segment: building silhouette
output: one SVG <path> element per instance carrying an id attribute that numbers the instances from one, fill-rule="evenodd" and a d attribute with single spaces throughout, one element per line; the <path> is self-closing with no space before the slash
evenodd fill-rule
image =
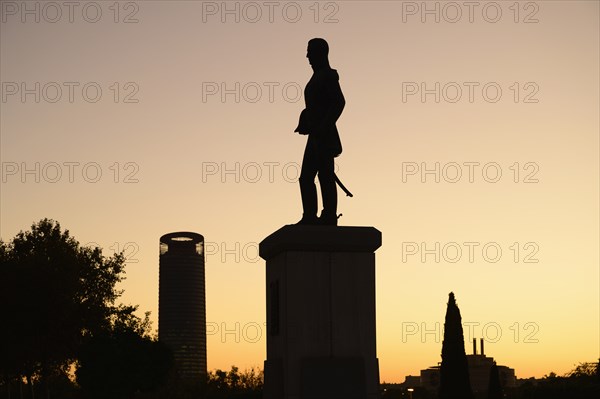
<path id="1" fill-rule="evenodd" d="M 489 384 L 490 370 L 495 361 L 492 357 L 487 357 L 484 352 L 484 340 L 480 339 L 481 350 L 478 355 L 477 350 L 476 340 L 473 339 L 473 354 L 467 356 L 468 365 L 471 388 L 475 395 L 481 395 L 487 392 Z M 433 393 L 438 391 L 440 380 L 440 365 L 421 370 L 419 382 L 413 377 L 410 380 L 411 386 L 420 386 Z M 498 365 L 501 386 L 504 388 L 514 388 L 517 384 L 515 370 L 506 366 Z"/>
<path id="2" fill-rule="evenodd" d="M 190 232 L 176 232 L 164 235 L 160 239 L 159 272 L 159 319 L 158 328 L 159 340 L 163 342 L 172 350 L 176 368 L 181 377 L 192 379 L 199 378 L 207 373 L 206 346 L 205 276 L 204 239 L 202 235 Z"/>

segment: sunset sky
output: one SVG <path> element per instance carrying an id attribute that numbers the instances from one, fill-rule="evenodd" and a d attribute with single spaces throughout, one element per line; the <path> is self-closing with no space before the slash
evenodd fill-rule
<path id="1" fill-rule="evenodd" d="M 578 362 L 599 360 L 599 108 L 599 1 L 412 2 L 408 1 L 265 2 L 137 1 L 56 2 L 3 0 L 0 39 L 1 133 L 0 237 L 6 242 L 44 217 L 59 221 L 82 244 L 97 243 L 107 256 L 124 249 L 128 260 L 123 302 L 140 305 L 140 314 L 148 310 L 157 329 L 159 237 L 174 231 L 194 231 L 205 236 L 208 369 L 262 366 L 266 355 L 265 262 L 257 256 L 258 243 L 273 231 L 300 220 L 302 210 L 297 180 L 306 138 L 293 132 L 305 103 L 301 93 L 312 72 L 306 58 L 307 40 L 320 36 L 330 43 L 330 65 L 337 70 L 347 105 L 337 124 L 345 151 L 335 160 L 338 175 L 355 196 L 347 199 L 339 190 L 340 225 L 373 226 L 382 231 L 383 245 L 376 253 L 377 344 L 381 381 L 399 382 L 440 361 L 443 321 L 449 292 L 454 291 L 463 317 L 467 354 L 473 337 L 486 339 L 486 355 L 514 369 L 519 378 L 567 372 Z"/>

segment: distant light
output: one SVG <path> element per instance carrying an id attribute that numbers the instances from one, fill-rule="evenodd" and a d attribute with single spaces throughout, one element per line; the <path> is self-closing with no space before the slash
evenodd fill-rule
<path id="1" fill-rule="evenodd" d="M 412 392 L 415 390 L 412 388 L 408 388 L 407 390 L 408 392 Z"/>

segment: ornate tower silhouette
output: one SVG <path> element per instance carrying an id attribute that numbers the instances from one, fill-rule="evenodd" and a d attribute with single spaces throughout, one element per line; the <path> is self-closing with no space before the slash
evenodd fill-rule
<path id="1" fill-rule="evenodd" d="M 182 377 L 192 379 L 199 378 L 207 373 L 206 348 L 205 276 L 204 253 L 204 239 L 202 235 L 190 232 L 177 232 L 164 235 L 160 238 L 159 275 L 159 340 L 171 347 L 177 369 Z"/>

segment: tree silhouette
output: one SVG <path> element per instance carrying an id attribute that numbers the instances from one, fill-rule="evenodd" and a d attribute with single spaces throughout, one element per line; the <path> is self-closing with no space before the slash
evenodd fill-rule
<path id="1" fill-rule="evenodd" d="M 448 301 L 444 327 L 444 337 L 442 349 L 442 360 L 440 372 L 440 380 L 439 399 L 472 399 L 473 395 L 471 390 L 467 359 L 464 347 L 464 342 L 460 311 L 456 304 L 454 295 L 451 291 Z"/>
<path id="2" fill-rule="evenodd" d="M 600 382 L 596 378 L 595 372 L 596 366 L 594 363 L 580 363 L 574 369 L 562 376 L 552 372 L 533 383 L 529 382 L 521 385 L 518 389 L 520 394 L 519 398 L 538 399 L 561 399 L 565 398 L 574 399 L 587 399 L 600 397 Z"/>
<path id="3" fill-rule="evenodd" d="M 241 373 L 238 367 L 232 366 L 229 372 L 223 371 L 219 369 L 208 373 L 207 390 L 206 399 L 224 399 L 228 398 L 243 399 L 258 399 L 262 397 L 262 392 L 264 376 L 263 371 L 252 368 L 248 369 Z"/>
<path id="4" fill-rule="evenodd" d="M 503 393 L 500 381 L 499 370 L 495 362 L 490 369 L 490 373 L 488 391 L 488 399 L 503 399 Z"/>
<path id="5" fill-rule="evenodd" d="M 597 375 L 597 371 L 598 365 L 595 363 L 585 362 L 581 362 L 572 370 L 568 373 L 567 373 L 566 377 L 577 377 L 575 378 L 584 377 L 593 377 Z"/>
<path id="6" fill-rule="evenodd" d="M 111 329 L 111 322 L 124 308 L 115 307 L 115 300 L 122 294 L 114 286 L 123 279 L 124 267 L 124 256 L 118 253 L 109 258 L 104 257 L 100 248 L 83 247 L 70 235 L 68 230 L 62 231 L 59 223 L 49 219 L 44 219 L 31 226 L 31 231 L 20 232 L 9 242 L 0 241 L 0 280 L 2 284 L 0 291 L 0 313 L 3 317 L 0 333 L 0 376 L 4 376 L 6 383 L 24 377 L 30 382 L 34 379 L 40 380 L 46 392 L 45 396 L 50 397 L 47 382 L 53 375 L 64 374 L 76 358 L 82 343 L 86 338 Z"/>
<path id="7" fill-rule="evenodd" d="M 105 331 L 87 338 L 82 346 L 78 360 L 77 381 L 85 398 L 98 399 L 108 398 L 117 399 L 133 397 L 136 392 L 155 392 L 166 380 L 173 363 L 172 355 L 168 347 L 150 336 L 149 311 L 142 321 L 131 312 L 135 309 L 131 307 L 122 307 L 122 312 L 115 318 L 110 331 Z"/>

